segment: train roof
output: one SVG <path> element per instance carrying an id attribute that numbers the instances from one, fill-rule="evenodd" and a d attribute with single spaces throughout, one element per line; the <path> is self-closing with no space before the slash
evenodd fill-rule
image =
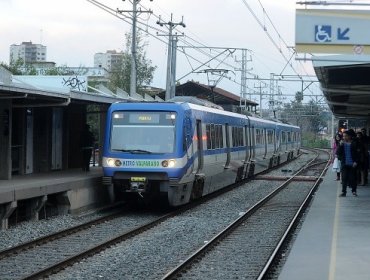
<path id="1" fill-rule="evenodd" d="M 162 110 L 166 110 L 180 106 L 185 109 L 190 109 L 222 115 L 231 117 L 240 118 L 257 122 L 267 123 L 273 125 L 279 125 L 277 126 L 300 128 L 293 125 L 280 122 L 279 121 L 269 120 L 257 117 L 249 116 L 241 114 L 228 111 L 210 106 L 205 106 L 184 101 L 178 101 L 172 100 L 174 101 L 157 102 L 159 101 L 147 102 L 119 102 L 112 104 L 112 108 L 123 106 L 127 107 L 131 109 L 140 108 L 144 108 L 148 106 L 156 105 L 155 109 Z"/>

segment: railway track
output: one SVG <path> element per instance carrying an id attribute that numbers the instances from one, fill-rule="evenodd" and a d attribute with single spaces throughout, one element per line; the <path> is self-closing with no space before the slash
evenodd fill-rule
<path id="1" fill-rule="evenodd" d="M 324 151 L 316 151 L 316 157 L 288 179 L 275 190 L 257 203 L 236 220 L 209 241 L 176 267 L 167 273 L 162 279 L 262 279 L 266 279 L 274 267 L 279 258 L 279 254 L 286 243 L 315 191 L 330 162 L 330 154 Z M 314 183 L 308 181 L 298 182 L 294 179 L 299 176 L 304 177 L 306 173 L 317 177 Z M 265 221 L 274 221 L 269 223 Z"/>
<path id="2" fill-rule="evenodd" d="M 67 266 L 92 254 L 94 254 L 116 243 L 124 240 L 135 234 L 144 231 L 167 218 L 169 214 L 162 215 L 159 217 L 153 215 L 149 222 L 143 222 L 149 219 L 146 214 L 142 217 L 138 214 L 113 214 L 64 230 L 19 245 L 2 251 L 0 251 L 0 279 L 38 279 L 54 273 Z M 138 225 L 135 227 L 131 226 L 125 226 L 125 220 L 136 219 Z M 122 233 L 114 235 L 114 233 L 118 231 Z"/>
<path id="3" fill-rule="evenodd" d="M 41 238 L 0 252 L 0 267 L 2 267 L 0 274 L 0 279 L 40 279 L 51 275 L 81 260 L 98 253 L 112 246 L 117 243 L 122 242 L 150 229 L 170 218 L 178 215 L 223 193 L 236 187 L 233 185 L 191 204 L 187 205 L 168 214 L 151 217 L 150 221 L 142 221 L 147 219 L 136 216 L 134 218 L 138 222 L 136 227 L 132 227 L 128 228 L 123 225 L 119 227 L 121 219 L 128 219 L 124 214 L 106 217 Z M 118 233 L 112 237 L 111 232 Z M 16 266 L 15 263 L 22 264 Z"/>

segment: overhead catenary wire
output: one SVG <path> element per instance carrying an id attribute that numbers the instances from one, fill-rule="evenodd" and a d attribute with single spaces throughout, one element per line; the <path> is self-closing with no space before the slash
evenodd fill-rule
<path id="1" fill-rule="evenodd" d="M 99 2 L 100 1 L 92 0 L 87 0 L 87 1 L 108 13 L 127 23 L 131 25 L 131 17 L 127 15 L 122 15 L 117 13 L 117 10 L 111 8 L 106 5 Z M 158 27 L 150 25 L 138 19 L 137 22 L 137 28 L 152 37 L 166 45 L 167 45 L 167 42 L 161 39 L 156 35 L 151 33 L 147 30 L 148 28 L 158 32 L 163 32 L 163 30 L 158 28 Z M 184 50 L 180 49 L 179 50 L 179 51 L 196 62 L 202 65 L 205 63 L 195 57 L 187 53 L 186 54 Z M 208 62 L 213 60 L 215 58 L 206 52 L 202 50 L 198 51 L 205 55 L 210 58 L 211 58 Z M 223 64 L 225 64 L 230 67 L 234 67 L 233 65 L 223 62 Z M 186 41 L 183 42 L 186 44 L 192 46 L 191 44 Z M 234 84 L 241 85 L 235 81 L 232 82 L 236 83 Z M 221 60 L 216 59 L 216 61 L 220 62 Z M 157 17 L 157 14 L 153 16 Z"/>
<path id="2" fill-rule="evenodd" d="M 143 22 L 143 20 L 138 19 L 137 23 L 138 25 L 138 29 L 166 45 L 167 45 L 167 42 L 151 32 L 149 31 L 159 32 L 163 32 L 163 30 L 155 26 L 153 26 L 147 22 Z M 122 16 L 123 15 L 118 15 L 116 10 L 109 7 L 95 0 L 87 0 L 87 1 L 114 16 L 118 18 L 131 25 L 132 24 L 130 20 L 132 18 L 128 15 Z M 203 49 L 196 49 L 195 47 L 196 52 L 207 57 L 208 58 L 207 63 L 213 60 L 218 61 L 220 66 L 221 64 L 234 69 L 236 66 L 226 62 L 227 57 L 223 58 L 218 58 L 216 55 L 216 58 L 209 53 Z M 200 45 L 208 48 L 212 51 L 212 48 L 207 46 L 203 43 L 189 36 L 185 36 L 180 38 L 181 41 L 184 45 L 196 47 Z M 191 65 L 189 58 L 190 59 L 201 65 L 206 65 L 202 59 L 196 57 L 183 49 L 179 48 L 178 51 L 183 54 L 184 54 L 190 65 Z M 237 85 L 241 84 L 235 80 L 229 79 L 229 80 Z M 189 74 L 193 73 L 196 67 L 191 66 L 192 71 Z M 147 9 L 140 2 L 139 4 L 143 9 Z M 153 13 L 153 18 L 158 18 L 159 16 Z M 214 52 L 217 54 L 221 54 L 222 52 L 215 50 Z M 247 74 L 256 76 L 258 75 L 249 73 Z M 195 46 L 192 42 L 196 43 Z"/>
<path id="3" fill-rule="evenodd" d="M 131 25 L 130 18 L 129 16 L 125 16 L 117 14 L 117 11 L 95 0 L 85 0 L 87 1 L 101 9 L 123 21 Z M 156 35 L 153 34 L 149 32 L 144 28 L 138 25 L 137 28 L 142 31 L 159 41 L 167 45 L 167 42 Z M 139 20 L 138 19 L 137 23 L 158 31 L 158 32 L 161 31 L 162 33 L 162 30 L 153 26 L 149 26 Z M 200 60 L 188 54 L 187 54 L 190 58 L 199 63 L 203 63 Z M 181 50 L 180 50 L 179 51 L 183 53 L 185 52 Z"/>
<path id="4" fill-rule="evenodd" d="M 268 37 L 275 47 L 279 52 L 284 59 L 286 63 L 286 65 L 289 65 L 294 72 L 295 72 L 298 77 L 301 77 L 301 75 L 293 66 L 290 62 L 290 58 L 289 60 L 284 54 L 281 48 L 281 47 L 275 40 L 269 32 L 263 22 L 260 20 L 255 12 L 247 2 L 246 0 L 242 0 L 242 1 L 252 15 L 260 26 L 265 32 Z M 284 44 L 285 48 L 290 52 L 291 49 L 273 22 L 262 3 L 261 0 L 257 0 L 263 12 L 265 18 L 266 16 L 267 18 L 280 41 Z M 308 74 L 301 61 L 299 61 L 305 74 L 308 75 Z M 294 55 L 296 53 L 294 49 L 292 54 L 290 55 Z"/>

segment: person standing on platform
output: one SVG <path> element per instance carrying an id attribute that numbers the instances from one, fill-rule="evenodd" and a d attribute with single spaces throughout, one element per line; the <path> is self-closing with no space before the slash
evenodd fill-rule
<path id="1" fill-rule="evenodd" d="M 93 134 L 90 130 L 90 126 L 86 123 L 83 133 L 82 131 L 81 139 L 82 159 L 82 170 L 85 171 L 89 171 L 90 169 L 90 161 L 94 144 L 95 139 Z"/>
<path id="2" fill-rule="evenodd" d="M 355 140 L 356 135 L 354 131 L 350 129 L 350 130 L 343 132 L 343 143 L 341 143 L 337 151 L 337 156 L 341 163 L 342 188 L 342 192 L 341 197 L 345 197 L 347 192 L 347 186 L 351 187 L 353 196 L 357 196 L 357 180 L 356 175 L 359 158 L 359 153 L 357 143 Z"/>
<path id="3" fill-rule="evenodd" d="M 337 157 L 336 153 L 339 147 L 342 140 L 342 135 L 338 133 L 337 133 L 334 138 L 333 141 L 332 148 L 333 154 L 333 158 L 335 158 Z M 339 169 L 336 173 L 337 175 L 336 180 L 339 181 L 340 179 L 340 171 Z"/>

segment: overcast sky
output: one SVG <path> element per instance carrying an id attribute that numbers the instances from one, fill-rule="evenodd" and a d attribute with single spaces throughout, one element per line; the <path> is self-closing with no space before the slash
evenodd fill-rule
<path id="1" fill-rule="evenodd" d="M 124 34 L 131 31 L 131 25 L 98 8 L 85 0 L 31 0 L 1 0 L 0 19 L 0 61 L 9 63 L 9 45 L 14 44 L 19 44 L 24 41 L 31 41 L 35 43 L 41 43 L 47 46 L 47 60 L 70 66 L 93 66 L 93 57 L 95 53 L 113 49 L 120 50 L 124 49 Z M 279 73 L 283 70 L 285 63 L 284 59 L 259 25 L 245 5 L 242 0 L 155 0 L 141 0 L 142 5 L 153 10 L 154 14 L 149 19 L 147 14 L 141 15 L 141 21 L 147 21 L 149 25 L 159 27 L 155 23 L 155 15 L 162 15 L 163 19 L 168 20 L 172 12 L 174 16 L 174 21 L 179 21 L 183 15 L 186 26 L 183 31 L 186 35 L 181 39 L 196 45 L 192 38 L 207 46 L 249 48 L 252 52 L 252 61 L 249 66 L 254 68 L 251 72 L 267 79 L 271 73 Z M 282 39 L 278 38 L 257 0 L 245 0 L 253 9 L 257 16 L 265 25 L 285 54 L 289 59 L 289 52 L 285 49 L 284 41 L 290 46 L 294 46 L 295 0 L 260 0 L 271 19 L 280 33 Z M 166 45 L 152 36 L 147 36 L 148 45 L 147 50 L 147 55 L 158 68 L 152 85 L 164 88 L 165 84 L 167 55 Z M 238 94 L 240 86 L 240 71 L 234 73 L 230 71 L 227 78 L 223 79 L 218 86 Z M 184 54 L 178 53 L 177 77 L 182 77 L 200 64 L 187 58 Z M 100 0 L 100 2 L 114 9 L 118 8 L 128 10 L 132 8 L 130 1 L 112 0 Z M 234 57 L 226 60 L 229 65 L 220 65 L 216 62 L 210 64 L 210 68 L 223 68 L 229 70 L 233 70 L 230 65 L 238 66 L 233 60 L 241 58 L 241 52 L 236 52 Z M 301 84 L 281 83 L 283 92 L 291 94 L 300 89 Z M 299 73 L 307 73 L 314 74 L 310 63 L 306 63 L 304 72 L 302 64 L 293 60 L 293 64 Z M 193 50 L 186 50 L 187 53 L 203 62 L 207 61 L 210 57 Z M 206 74 L 190 74 L 182 82 L 191 79 L 207 83 Z M 283 74 L 295 74 L 291 68 L 287 67 Z M 248 86 L 253 89 L 257 84 L 250 79 Z M 203 50 L 209 54 L 216 55 L 216 51 Z M 167 40 L 167 37 L 158 37 L 162 40 Z M 155 35 L 156 31 L 148 30 Z M 178 45 L 185 45 L 182 41 Z"/>

